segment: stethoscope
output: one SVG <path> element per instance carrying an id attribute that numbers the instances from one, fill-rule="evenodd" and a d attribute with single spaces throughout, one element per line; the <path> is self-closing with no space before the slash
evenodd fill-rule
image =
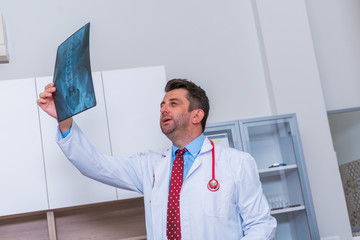
<path id="1" fill-rule="evenodd" d="M 220 186 L 218 181 L 215 178 L 215 156 L 214 145 L 213 141 L 210 140 L 211 143 L 213 148 L 212 149 L 212 179 L 208 182 L 207 186 L 210 191 L 214 192 L 218 190 Z"/>

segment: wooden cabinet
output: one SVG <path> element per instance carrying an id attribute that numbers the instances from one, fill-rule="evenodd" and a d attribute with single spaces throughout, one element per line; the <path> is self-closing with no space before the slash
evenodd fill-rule
<path id="1" fill-rule="evenodd" d="M 48 208 L 45 176 L 40 133 L 40 127 L 36 102 L 36 97 L 35 83 L 34 79 L 19 79 L 21 80 L 0 81 L 0 111 L 1 115 L 0 122 L 0 188 L 1 195 L 0 200 L 0 216 L 25 212 L 42 210 Z"/>
<path id="2" fill-rule="evenodd" d="M 63 240 L 86 239 L 126 240 L 141 240 L 146 239 L 145 219 L 143 201 L 142 197 L 137 199 L 114 201 L 103 203 L 92 204 L 66 208 L 28 213 L 8 216 L 0 216 L 0 239 L 5 240 Z"/>

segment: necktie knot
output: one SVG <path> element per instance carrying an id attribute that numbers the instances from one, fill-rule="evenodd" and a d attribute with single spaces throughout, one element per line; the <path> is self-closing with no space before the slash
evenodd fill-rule
<path id="1" fill-rule="evenodd" d="M 175 154 L 176 152 L 176 157 L 179 157 L 183 155 L 187 150 L 188 149 L 185 148 L 181 149 L 176 150 Z"/>

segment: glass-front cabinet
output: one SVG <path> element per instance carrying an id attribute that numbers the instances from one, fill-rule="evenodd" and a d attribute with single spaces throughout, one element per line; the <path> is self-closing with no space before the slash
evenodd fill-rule
<path id="1" fill-rule="evenodd" d="M 205 135 L 212 139 L 215 128 L 217 133 L 221 132 L 222 126 L 226 126 L 224 130 L 229 131 L 229 124 L 232 124 L 234 128 L 239 127 L 240 131 L 235 131 L 227 136 L 240 134 L 241 150 L 248 152 L 254 157 L 257 164 L 264 194 L 268 200 L 272 215 L 276 218 L 278 223 L 276 239 L 281 240 L 315 240 L 319 239 L 319 235 L 311 196 L 301 144 L 300 137 L 295 114 L 284 115 L 253 119 L 235 121 L 231 122 L 210 124 L 205 131 Z"/>

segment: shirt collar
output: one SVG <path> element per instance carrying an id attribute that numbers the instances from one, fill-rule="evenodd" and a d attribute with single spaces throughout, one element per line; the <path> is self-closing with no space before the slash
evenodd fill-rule
<path id="1" fill-rule="evenodd" d="M 192 156 L 195 157 L 198 155 L 204 142 L 205 138 L 204 134 L 203 133 L 187 145 L 185 147 Z M 179 148 L 174 145 L 172 147 L 172 153 L 174 157 L 175 155 L 175 153 Z"/>

